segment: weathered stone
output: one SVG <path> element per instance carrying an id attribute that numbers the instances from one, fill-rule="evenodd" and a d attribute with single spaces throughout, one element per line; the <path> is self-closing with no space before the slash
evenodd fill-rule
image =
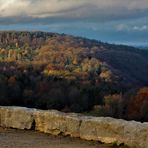
<path id="1" fill-rule="evenodd" d="M 64 134 L 65 135 L 69 135 L 73 137 L 80 137 L 80 129 L 81 119 L 78 114 L 68 114 L 66 115 L 65 113 L 65 118 L 66 116 L 65 121 L 66 130 Z"/>
<path id="2" fill-rule="evenodd" d="M 17 107 L 0 107 L 0 126 L 5 127 L 13 128 L 22 129 L 31 129 L 33 121 L 33 110 L 27 108 Z"/>
<path id="3" fill-rule="evenodd" d="M 100 141 L 106 143 L 110 143 L 117 142 L 118 144 L 125 143 L 132 147 L 143 148 L 147 148 L 148 146 L 148 123 L 144 123 L 144 124 L 138 122 L 132 121 L 127 121 L 119 119 L 108 118 L 100 117 L 83 117 L 80 129 L 80 138 L 88 140 L 93 140 Z"/>
<path id="4" fill-rule="evenodd" d="M 37 111 L 34 113 L 36 128 L 36 130 L 46 133 L 49 133 L 55 135 L 63 134 L 64 135 L 69 135 L 73 137 L 79 137 L 80 119 L 79 121 L 78 115 L 74 114 L 67 114 L 56 111 Z"/>
<path id="5" fill-rule="evenodd" d="M 72 137 L 79 137 L 86 140 L 91 140 L 100 141 L 106 143 L 110 143 L 117 142 L 118 144 L 125 143 L 132 147 L 141 148 L 148 148 L 148 123 L 143 123 L 132 121 L 127 121 L 119 119 L 115 119 L 107 117 L 91 117 L 83 116 L 78 114 L 70 113 L 68 114 L 53 110 L 49 111 L 47 111 L 32 109 L 17 107 L 0 107 L 0 126 L 4 127 L 22 129 L 34 129 L 40 131 L 40 132 L 49 133 L 53 135 L 57 135 L 61 134 L 64 135 L 68 135 Z"/>

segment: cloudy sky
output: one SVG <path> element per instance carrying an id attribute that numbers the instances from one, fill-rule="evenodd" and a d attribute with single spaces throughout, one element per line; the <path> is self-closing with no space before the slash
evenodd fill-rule
<path id="1" fill-rule="evenodd" d="M 131 44 L 142 45 L 148 45 L 148 0 L 0 0 L 0 30 L 37 30 L 53 32 L 65 33 L 74 35 L 81 36 L 113 43 Z"/>

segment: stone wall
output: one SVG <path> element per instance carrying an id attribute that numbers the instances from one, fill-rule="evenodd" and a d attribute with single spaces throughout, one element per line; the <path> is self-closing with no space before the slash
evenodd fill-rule
<path id="1" fill-rule="evenodd" d="M 91 140 L 100 141 L 106 143 L 110 143 L 117 142 L 118 144 L 125 143 L 132 147 L 141 148 L 148 148 L 148 123 L 143 123 L 132 121 L 127 121 L 119 119 L 115 119 L 106 117 L 107 118 L 101 117 L 91 117 L 83 116 L 79 114 L 69 113 L 64 113 L 57 111 L 53 110 L 45 111 L 41 110 L 31 109 L 20 107 L 0 107 L 0 126 L 3 127 L 21 129 L 36 130 L 41 132 L 48 133 L 53 135 L 57 135 L 61 134 L 66 136 L 77 137 L 82 138 L 80 139 Z"/>

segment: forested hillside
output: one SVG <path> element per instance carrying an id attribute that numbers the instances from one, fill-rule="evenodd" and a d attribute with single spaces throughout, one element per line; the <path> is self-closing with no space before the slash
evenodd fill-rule
<path id="1" fill-rule="evenodd" d="M 45 109 L 58 109 L 67 112 L 71 111 L 78 112 L 85 112 L 90 111 L 98 115 L 111 116 L 121 118 L 141 120 L 143 121 L 148 120 L 147 112 L 148 112 L 146 104 L 148 104 L 148 92 L 145 87 L 143 92 L 144 100 L 138 110 L 142 113 L 135 117 L 136 111 L 131 113 L 131 102 L 135 103 L 133 98 L 137 96 L 137 92 L 140 88 L 148 86 L 148 51 L 142 50 L 127 46 L 115 45 L 87 39 L 79 37 L 75 37 L 63 34 L 36 32 L 18 32 L 10 31 L 8 32 L 0 32 L 0 105 L 15 105 L 40 108 Z"/>

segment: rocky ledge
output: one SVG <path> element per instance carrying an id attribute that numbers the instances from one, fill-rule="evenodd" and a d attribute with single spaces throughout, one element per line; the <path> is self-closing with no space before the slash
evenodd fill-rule
<path id="1" fill-rule="evenodd" d="M 106 117 L 91 117 L 83 116 L 79 114 L 71 113 L 63 113 L 58 111 L 52 110 L 43 111 L 43 110 L 32 109 L 21 107 L 2 107 L 1 105 L 0 110 L 0 126 L 3 127 L 20 129 L 35 130 L 42 132 L 47 133 L 54 135 L 58 135 L 61 134 L 65 136 L 78 137 L 82 139 L 99 141 L 105 143 L 111 143 L 116 142 L 119 144 L 124 143 L 130 146 L 130 147 L 141 148 L 147 148 L 148 146 L 148 123 L 143 123 L 132 121 L 128 121 Z"/>

